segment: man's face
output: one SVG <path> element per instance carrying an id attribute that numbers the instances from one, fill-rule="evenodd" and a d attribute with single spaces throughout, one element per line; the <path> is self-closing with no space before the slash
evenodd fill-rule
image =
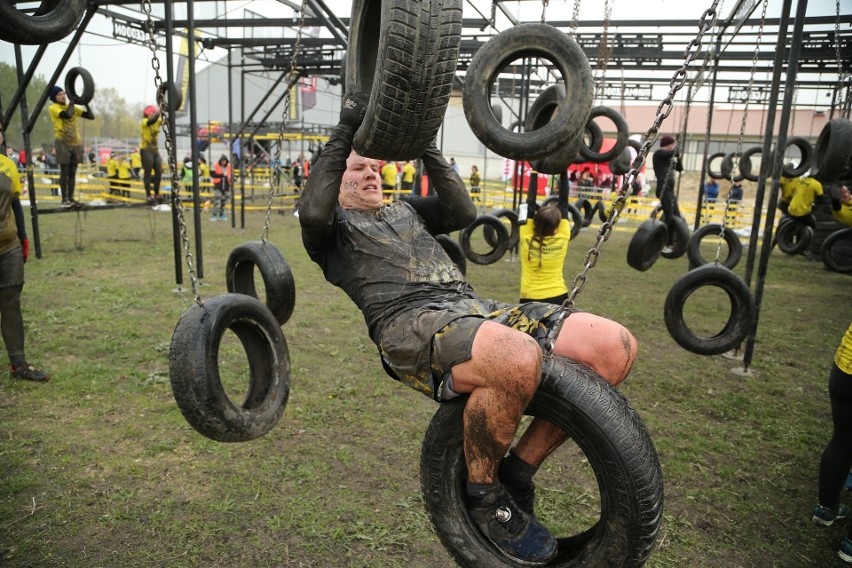
<path id="1" fill-rule="evenodd" d="M 848 204 L 852 203 L 852 194 L 849 189 L 847 185 L 841 185 L 840 190 L 840 199 L 841 203 Z"/>
<path id="2" fill-rule="evenodd" d="M 360 156 L 353 150 L 347 160 L 347 167 L 343 175 L 339 195 L 339 203 L 341 207 L 349 209 L 366 210 L 373 210 L 381 208 L 383 204 L 383 196 L 381 190 L 378 164 L 376 160 L 371 159 Z"/>
<path id="3" fill-rule="evenodd" d="M 67 95 L 65 91 L 62 91 L 56 95 L 56 99 L 57 103 L 64 105 L 68 103 Z"/>

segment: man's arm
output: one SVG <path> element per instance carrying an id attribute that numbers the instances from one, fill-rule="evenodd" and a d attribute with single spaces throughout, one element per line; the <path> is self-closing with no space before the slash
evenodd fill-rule
<path id="1" fill-rule="evenodd" d="M 148 126 L 152 126 L 159 120 L 160 116 L 160 114 L 158 110 L 157 112 L 153 113 L 147 120 L 147 124 Z"/>
<path id="2" fill-rule="evenodd" d="M 81 115 L 81 117 L 87 119 L 92 120 L 96 117 L 95 116 L 90 107 L 88 103 L 85 106 L 85 110 Z"/>
<path id="3" fill-rule="evenodd" d="M 433 141 L 422 157 L 425 169 L 429 176 L 429 184 L 434 188 L 437 195 L 425 197 L 419 196 L 404 196 L 403 199 L 407 201 L 417 210 L 427 223 L 429 230 L 436 234 L 447 233 L 467 227 L 476 219 L 476 208 L 459 174 L 446 160 L 438 149 Z"/>

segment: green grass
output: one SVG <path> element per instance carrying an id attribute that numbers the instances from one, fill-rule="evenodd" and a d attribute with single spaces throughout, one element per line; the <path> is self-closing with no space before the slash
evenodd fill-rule
<path id="1" fill-rule="evenodd" d="M 436 404 L 385 376 L 359 313 L 344 294 L 327 283 L 301 247 L 297 218 L 274 214 L 269 239 L 281 249 L 293 271 L 297 289 L 296 310 L 283 329 L 292 363 L 291 394 L 283 419 L 268 435 L 248 443 L 224 444 L 205 439 L 187 424 L 173 400 L 168 375 L 168 351 L 173 328 L 193 301 L 186 264 L 181 257 L 185 293 L 176 293 L 171 215 L 140 210 L 116 210 L 41 216 L 39 224 L 43 258 L 28 262 L 23 300 L 29 360 L 53 373 L 51 382 L 40 386 L 0 377 L 0 564 L 5 567 L 329 567 L 433 567 L 453 564 L 432 530 L 419 494 L 419 446 Z M 819 264 L 773 252 L 767 275 L 750 377 L 730 372 L 743 362 L 686 353 L 668 336 L 662 316 L 666 293 L 687 268 L 687 259 L 660 260 L 644 274 L 627 267 L 625 256 L 631 231 L 614 232 L 576 305 L 625 323 L 639 339 L 640 354 L 633 372 L 621 389 L 644 419 L 658 451 L 665 479 L 665 516 L 649 567 L 830 566 L 838 563 L 834 554 L 846 525 L 817 529 L 809 519 L 817 488 L 817 461 L 831 430 L 826 378 L 833 353 L 852 316 L 850 276 L 828 272 Z M 558 529 L 587 525 L 599 500 L 589 467 L 570 448 L 540 474 L 562 484 L 561 493 L 548 492 L 541 517 Z M 244 230 L 202 217 L 203 299 L 223 293 L 227 256 L 237 244 L 260 238 L 264 214 L 250 213 Z M 468 278 L 480 294 L 511 302 L 517 297 L 519 264 L 505 259 L 487 267 L 468 263 Z M 245 391 L 239 341 L 228 334 L 223 347 L 226 384 L 235 398 Z M 565 274 L 573 279 L 596 235 L 591 227 L 572 243 Z M 698 301 L 693 312 L 704 330 L 721 324 L 720 301 L 713 297 Z"/>

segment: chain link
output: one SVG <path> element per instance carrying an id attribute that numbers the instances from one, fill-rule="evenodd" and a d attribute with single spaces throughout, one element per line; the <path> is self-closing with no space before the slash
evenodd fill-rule
<path id="1" fill-rule="evenodd" d="M 600 97 L 603 101 L 606 85 L 606 73 L 608 64 L 608 60 L 611 53 L 611 49 L 609 45 L 609 28 L 612 10 L 612 0 L 605 0 L 603 30 L 600 42 L 596 65 L 600 73 L 596 86 L 600 94 Z"/>
<path id="2" fill-rule="evenodd" d="M 267 243 L 271 218 L 271 214 L 275 189 L 279 186 L 281 175 L 281 164 L 280 160 L 286 126 L 289 117 L 291 105 L 291 89 L 294 77 L 299 75 L 295 69 L 298 56 L 301 50 L 301 42 L 305 16 L 306 0 L 303 0 L 300 11 L 299 23 L 291 57 L 288 73 L 287 90 L 284 101 L 284 107 L 278 135 L 278 144 L 275 151 L 273 160 L 275 167 L 269 193 L 265 219 L 261 237 L 262 244 Z"/>
<path id="3" fill-rule="evenodd" d="M 836 0 L 835 37 L 834 44 L 838 69 L 838 84 L 837 88 L 838 96 L 838 107 L 840 110 L 840 116 L 848 113 L 845 103 L 847 89 L 844 89 L 844 80 L 843 69 L 840 45 L 840 1 Z"/>
<path id="4" fill-rule="evenodd" d="M 548 6 L 549 2 L 549 0 L 542 0 L 542 11 L 540 21 L 542 24 L 546 23 L 546 10 Z"/>
<path id="5" fill-rule="evenodd" d="M 157 45 L 152 12 L 151 0 L 143 0 L 142 8 L 146 16 L 146 26 L 150 42 L 148 46 L 152 53 L 152 67 L 155 72 L 154 82 L 156 89 L 158 106 L 161 118 L 171 178 L 172 197 L 173 205 L 176 209 L 180 233 L 184 250 L 184 254 L 195 300 L 199 306 L 203 306 L 198 278 L 193 264 L 193 260 L 186 222 L 184 216 L 180 191 L 180 180 L 177 173 L 176 149 L 170 126 L 167 99 L 169 99 L 167 85 L 163 81 L 160 72 L 161 67 L 157 52 Z M 170 9 L 169 4 L 164 4 L 164 9 Z"/>
<path id="6" fill-rule="evenodd" d="M 579 23 L 579 14 L 580 10 L 581 0 L 574 0 L 572 16 L 571 29 L 571 35 L 576 37 L 576 31 L 578 27 Z"/>
<path id="7" fill-rule="evenodd" d="M 703 13 L 699 22 L 699 30 L 696 36 L 685 49 L 683 65 L 673 74 L 667 96 L 659 103 L 653 124 L 645 134 L 639 150 L 622 182 L 621 191 L 613 203 L 607 215 L 607 220 L 602 223 L 595 244 L 586 254 L 582 271 L 573 279 L 572 288 L 545 340 L 544 352 L 548 355 L 553 352 L 555 342 L 565 318 L 569 315 L 577 296 L 583 289 L 587 281 L 587 273 L 598 263 L 601 246 L 610 238 L 613 228 L 619 219 L 630 192 L 630 185 L 641 169 L 651 148 L 656 141 L 662 123 L 671 113 L 674 96 L 684 85 L 687 74 L 687 69 L 700 51 L 704 35 L 715 23 L 717 16 L 716 9 L 720 0 L 713 0 L 711 7 Z"/>

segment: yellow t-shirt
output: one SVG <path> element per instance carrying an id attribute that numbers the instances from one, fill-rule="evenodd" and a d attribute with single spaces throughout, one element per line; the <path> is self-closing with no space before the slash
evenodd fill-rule
<path id="1" fill-rule="evenodd" d="M 140 123 L 141 131 L 140 149 L 145 150 L 156 150 L 158 147 L 158 138 L 162 123 L 162 117 L 158 117 L 156 121 L 149 126 L 147 118 L 143 118 Z"/>
<path id="2" fill-rule="evenodd" d="M 409 162 L 404 165 L 402 171 L 402 182 L 407 183 L 413 183 L 416 172 L 416 169 L 414 165 Z"/>
<path id="3" fill-rule="evenodd" d="M 119 179 L 125 180 L 129 180 L 132 178 L 131 171 L 130 163 L 125 159 L 121 159 L 118 163 L 117 172 Z"/>
<path id="4" fill-rule="evenodd" d="M 382 178 L 382 183 L 389 186 L 396 187 L 396 180 L 398 171 L 395 164 L 388 162 L 383 166 L 381 170 Z"/>
<path id="5" fill-rule="evenodd" d="M 567 254 L 571 233 L 570 224 L 567 219 L 562 219 L 555 235 L 545 238 L 541 247 L 538 242 L 533 242 L 534 226 L 534 220 L 529 220 L 526 224 L 519 226 L 521 273 L 520 298 L 527 299 L 542 299 L 551 298 L 568 292 L 563 273 L 564 261 Z"/>
<path id="6" fill-rule="evenodd" d="M 116 177 L 118 174 L 118 160 L 112 157 L 107 160 L 107 177 Z"/>
<path id="7" fill-rule="evenodd" d="M 74 112 L 71 118 L 63 118 L 58 115 L 67 109 L 69 105 L 62 105 L 58 103 L 53 103 L 49 106 L 48 110 L 54 129 L 55 139 L 63 141 L 71 145 L 79 145 L 83 143 L 79 133 L 77 125 L 78 118 L 84 114 L 85 110 L 78 106 L 74 105 Z"/>
<path id="8" fill-rule="evenodd" d="M 130 156 L 130 168 L 141 168 L 142 166 L 141 158 L 141 154 L 137 152 L 133 152 Z"/>
<path id="9" fill-rule="evenodd" d="M 14 200 L 19 198 L 22 192 L 22 188 L 18 171 L 13 161 L 4 155 L 0 155 L 0 255 L 14 249 L 18 241 L 17 225 L 11 205 Z"/>
<path id="10" fill-rule="evenodd" d="M 840 370 L 848 374 L 852 374 L 852 322 L 846 331 L 835 354 L 834 362 Z"/>
<path id="11" fill-rule="evenodd" d="M 790 216 L 800 217 L 811 213 L 815 198 L 823 194 L 822 184 L 814 178 L 800 178 L 794 188 L 792 197 L 789 203 L 788 212 Z"/>
<path id="12" fill-rule="evenodd" d="M 841 209 L 836 211 L 832 209 L 832 214 L 835 219 L 839 222 L 845 225 L 852 227 L 852 203 L 848 204 L 841 204 Z"/>

